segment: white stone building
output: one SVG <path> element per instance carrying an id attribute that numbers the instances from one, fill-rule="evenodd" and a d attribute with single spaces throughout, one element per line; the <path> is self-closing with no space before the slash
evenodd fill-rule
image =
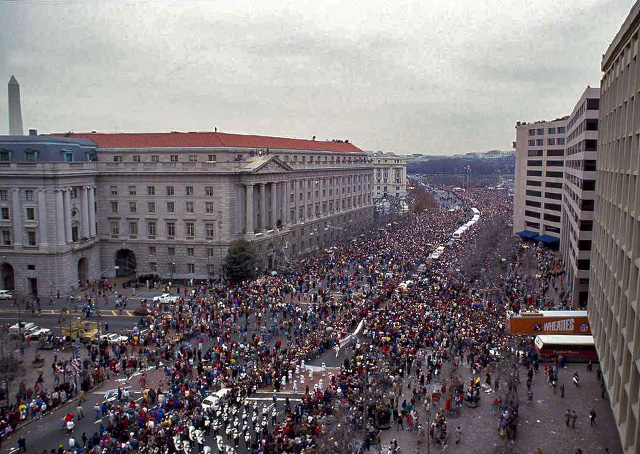
<path id="1" fill-rule="evenodd" d="M 20 295 L 34 292 L 25 279 L 27 262 L 38 270 L 37 290 L 40 295 L 53 289 L 67 292 L 80 281 L 96 279 L 101 273 L 107 276 L 154 273 L 167 278 L 206 278 L 219 276 L 227 248 L 233 240 L 244 238 L 255 243 L 264 268 L 284 265 L 291 257 L 347 239 L 364 228 L 373 216 L 371 160 L 358 148 L 347 142 L 304 140 L 216 133 L 159 133 L 155 134 L 72 134 L 65 137 L 41 136 L 0 137 L 0 148 L 12 146 L 0 168 L 0 190 L 9 194 L 18 189 L 21 199 L 8 198 L 0 201 L 18 212 L 26 209 L 26 191 L 37 190 L 51 179 L 43 206 L 51 212 L 37 217 L 37 236 L 32 249 L 26 248 L 21 238 L 29 232 L 11 216 L 1 224 L 8 237 L 0 252 L 0 264 Z M 40 153 L 31 163 L 22 154 L 26 148 L 40 149 L 47 140 L 61 157 L 65 142 L 75 142 L 78 148 L 87 147 L 86 161 L 48 163 Z M 65 260 L 61 267 L 45 265 L 54 256 Z M 23 166 L 30 166 L 35 172 L 24 173 Z M 48 266 L 49 276 L 39 273 Z"/>
<path id="2" fill-rule="evenodd" d="M 550 244 L 559 242 L 561 229 L 561 217 L 564 176 L 564 159 L 566 144 L 566 133 L 567 117 L 549 122 L 521 123 L 516 124 L 516 157 L 513 232 L 532 238 L 539 236 Z"/>
<path id="3" fill-rule="evenodd" d="M 390 153 L 377 152 L 369 154 L 373 164 L 373 189 L 372 194 L 374 199 L 382 199 L 388 196 L 395 197 L 404 197 L 407 193 L 406 183 L 407 169 L 407 157 Z"/>
<path id="4" fill-rule="evenodd" d="M 560 247 L 567 274 L 573 306 L 586 307 L 588 294 L 590 261 L 592 241 L 593 219 L 596 179 L 596 157 L 598 133 L 598 116 L 600 89 L 588 87 L 577 102 L 567 121 L 567 141 L 566 146 L 562 212 L 562 222 Z"/>

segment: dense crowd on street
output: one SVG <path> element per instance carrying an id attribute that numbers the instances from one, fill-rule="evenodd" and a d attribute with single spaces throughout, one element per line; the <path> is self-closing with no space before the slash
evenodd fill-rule
<path id="1" fill-rule="evenodd" d="M 517 386 L 517 370 L 499 366 L 499 361 L 516 350 L 505 330 L 504 312 L 532 306 L 553 306 L 546 290 L 559 284 L 563 272 L 552 254 L 541 248 L 528 249 L 514 238 L 512 265 L 500 284 L 497 303 L 469 282 L 462 281 L 449 264 L 458 259 L 463 245 L 496 216 L 510 215 L 512 205 L 502 192 L 474 188 L 461 195 L 464 205 L 461 209 L 416 214 L 354 239 L 342 247 L 312 253 L 293 272 L 265 275 L 251 281 L 199 287 L 158 316 L 143 318 L 129 344 L 86 344 L 76 363 L 52 364 L 58 377 L 75 368 L 79 381 L 68 379 L 51 385 L 22 383 L 10 406 L 1 407 L 2 429 L 6 435 L 25 418 L 36 417 L 79 393 L 77 414 L 85 411 L 100 423 L 95 434 L 72 434 L 66 446 L 52 447 L 50 454 L 68 450 L 83 454 L 122 454 L 135 451 L 154 453 L 182 451 L 270 454 L 315 452 L 322 445 L 325 452 L 356 452 L 352 432 L 364 433 L 364 448 L 381 444 L 379 430 L 392 424 L 415 432 L 418 444 L 428 438 L 442 445 L 462 437 L 462 428 L 447 428 L 447 413 L 473 406 L 484 389 Z M 142 399 L 136 400 L 120 389 L 115 400 L 82 410 L 83 393 L 113 374 L 129 374 L 141 370 Z M 496 427 L 504 437 L 516 437 L 518 405 L 507 397 L 494 400 Z M 345 360 L 336 372 L 307 378 L 309 362 L 343 351 Z M 448 246 L 440 260 L 427 260 L 435 248 L 449 241 L 454 231 L 472 217 L 471 206 L 481 211 L 480 221 L 459 240 Z M 532 253 L 543 286 L 534 294 L 529 292 L 523 255 Z M 274 411 L 261 410 L 249 399 L 261 390 L 274 391 Z M 301 395 L 300 403 L 277 401 L 277 393 L 284 390 Z M 157 386 L 146 386 L 147 375 L 160 370 L 163 378 Z M 340 343 L 361 324 L 361 333 L 345 346 Z M 456 372 L 461 367 L 469 368 L 473 378 L 464 381 Z M 206 396 L 218 396 L 210 405 L 202 406 Z M 61 426 L 74 419 L 72 413 Z"/>

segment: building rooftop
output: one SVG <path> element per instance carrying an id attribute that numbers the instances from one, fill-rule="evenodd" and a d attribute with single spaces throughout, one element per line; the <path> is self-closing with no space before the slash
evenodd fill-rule
<path id="1" fill-rule="evenodd" d="M 251 135 L 232 134 L 215 132 L 171 132 L 169 133 L 115 133 L 111 134 L 93 133 L 79 133 L 55 134 L 55 136 L 73 138 L 82 138 L 89 139 L 96 143 L 99 148 L 249 148 L 268 148 L 274 150 L 283 149 L 307 151 L 352 152 L 362 153 L 362 150 L 347 141 L 322 141 Z"/>

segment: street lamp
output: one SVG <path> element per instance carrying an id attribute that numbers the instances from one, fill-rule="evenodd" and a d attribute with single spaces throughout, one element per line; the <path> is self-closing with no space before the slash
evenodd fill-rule
<path id="1" fill-rule="evenodd" d="M 121 268 L 117 265 L 115 266 L 107 269 L 99 273 L 96 279 L 97 280 L 104 274 L 110 271 L 116 271 L 120 269 Z"/>

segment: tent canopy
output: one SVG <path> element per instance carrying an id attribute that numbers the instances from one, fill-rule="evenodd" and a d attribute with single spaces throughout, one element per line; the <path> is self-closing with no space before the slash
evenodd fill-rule
<path id="1" fill-rule="evenodd" d="M 537 237 L 537 233 L 526 230 L 519 232 L 516 234 L 524 238 L 531 239 L 535 239 L 533 238 Z"/>
<path id="2" fill-rule="evenodd" d="M 559 239 L 545 234 L 544 235 L 540 235 L 535 237 L 534 240 L 547 244 L 551 244 L 559 242 Z"/>

